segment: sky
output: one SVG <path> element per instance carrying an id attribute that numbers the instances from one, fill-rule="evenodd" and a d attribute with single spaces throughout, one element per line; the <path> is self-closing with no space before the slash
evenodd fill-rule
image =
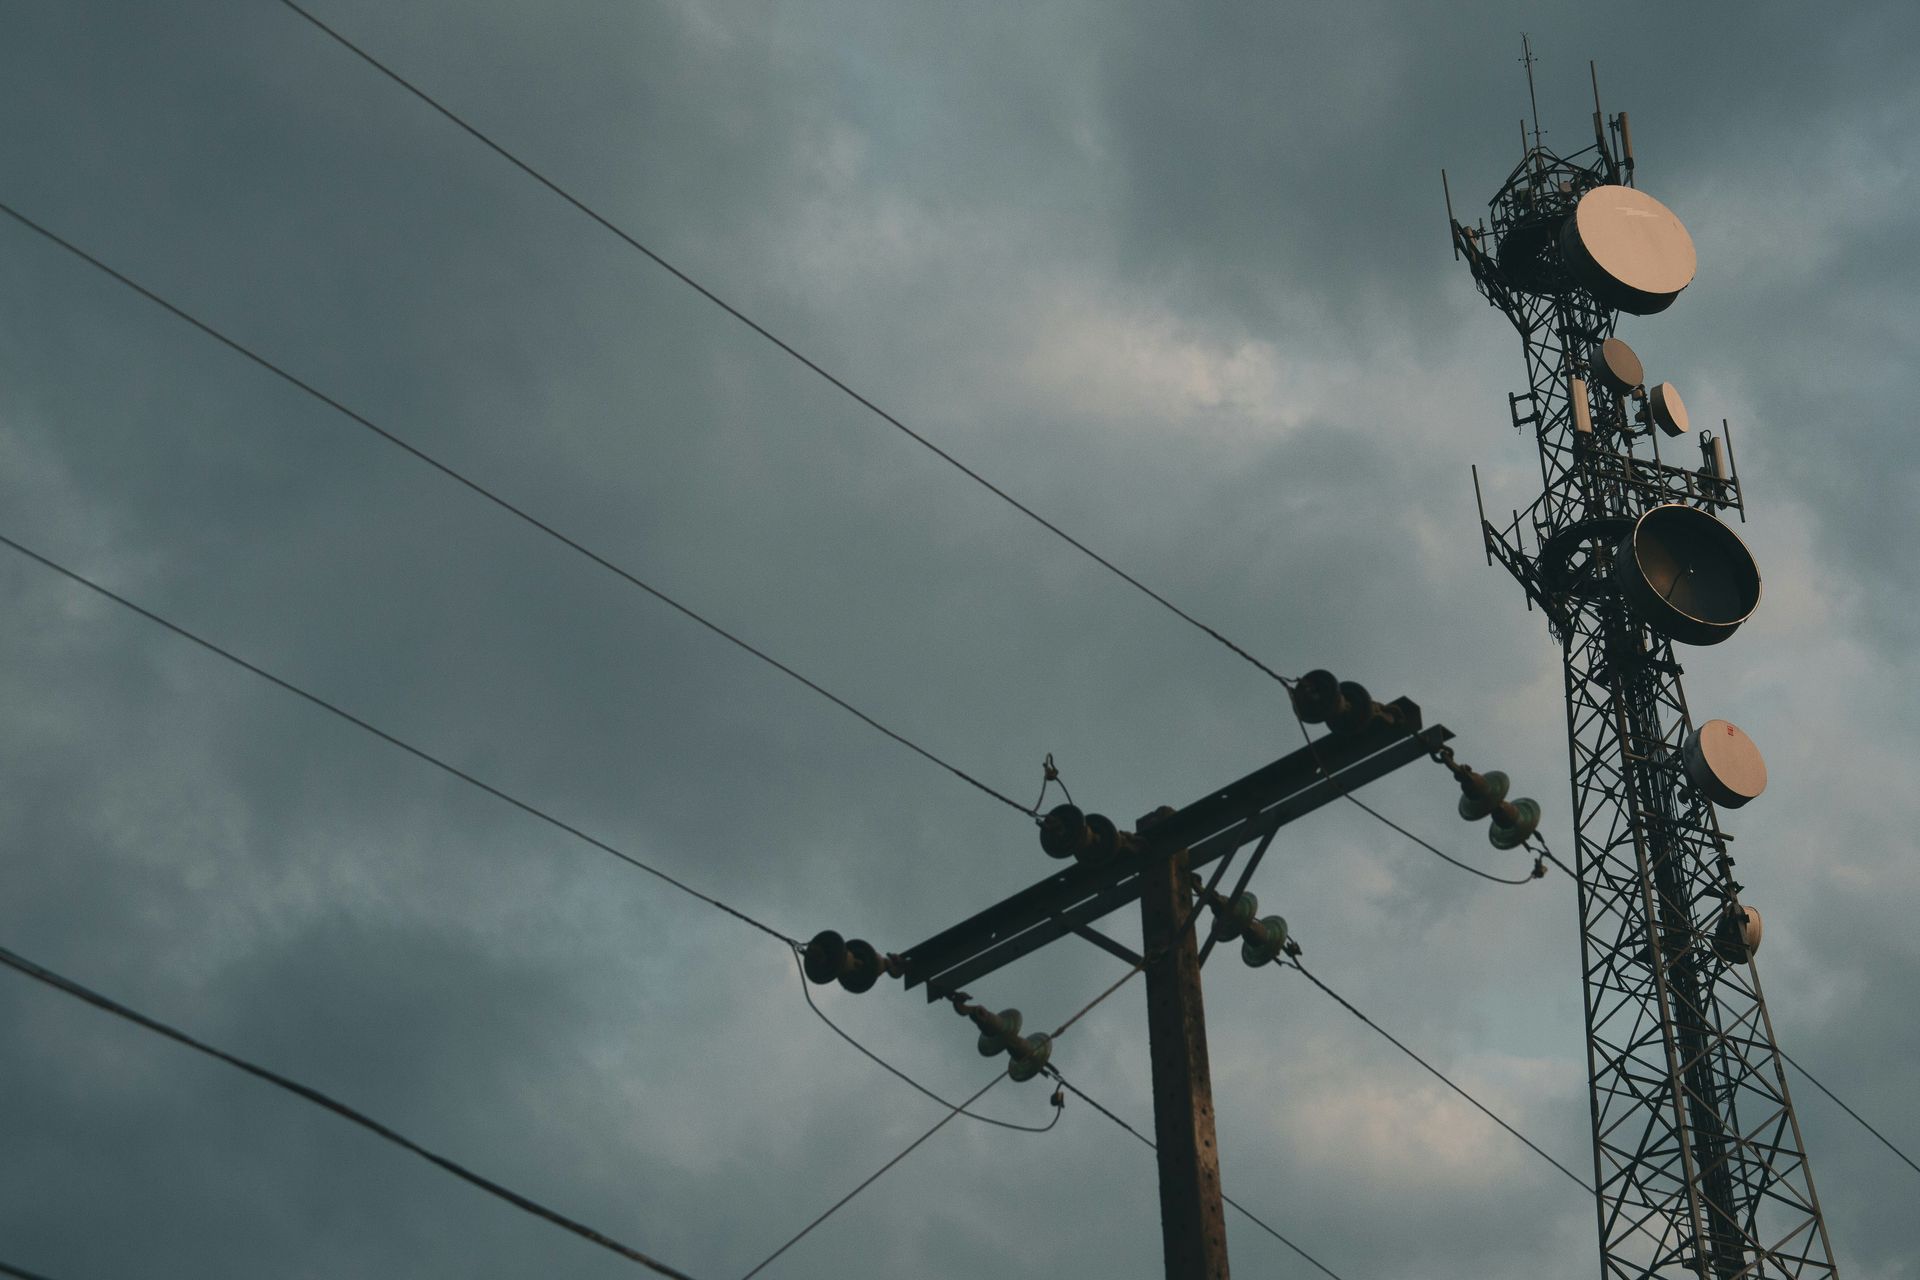
<path id="1" fill-rule="evenodd" d="M 1910 7 L 1479 5 L 1011 4 L 313 0 L 314 12 L 876 403 L 1281 672 L 1327 666 L 1450 727 L 1461 758 L 1540 799 L 1552 847 L 1572 851 L 1558 649 L 1477 541 L 1470 464 L 1495 511 L 1527 505 L 1539 472 L 1503 398 L 1525 384 L 1517 341 L 1448 252 L 1440 169 L 1465 215 L 1517 162 L 1529 32 L 1546 144 L 1574 151 L 1590 136 L 1590 58 L 1608 111 L 1630 111 L 1641 184 L 1687 222 L 1701 269 L 1675 306 L 1620 330 L 1702 423 L 1730 420 L 1765 598 L 1731 642 L 1682 655 L 1693 713 L 1739 723 L 1767 755 L 1768 793 L 1724 820 L 1766 939 L 1759 963 L 1780 1045 L 1908 1152 L 1920 1152 L 1915 730 L 1920 285 L 1920 45 Z M 1194 799 L 1297 745 L 1282 689 L 807 371 L 276 3 L 0 2 L 0 199 L 1024 804 L 1051 752 L 1080 804 L 1122 819 Z M 808 1010 L 785 946 L 10 553 L 0 555 L 0 945 L 369 1112 L 420 1142 L 699 1277 L 742 1275 L 945 1114 L 842 1042 Z M 1052 871 L 1026 820 L 8 219 L 0 228 L 0 532 L 796 938 L 829 927 L 898 951 Z M 58 1278 L 612 1275 L 633 1267 L 273 1088 L 8 972 L 0 976 L 0 1261 Z M 1593 1201 L 1294 974 L 1248 970 L 1228 951 L 1207 967 L 1206 1000 L 1224 1187 L 1345 1280 L 1582 1277 L 1598 1270 Z M 1576 909 L 1565 877 L 1509 888 L 1466 875 L 1345 805 L 1287 827 L 1252 885 L 1328 983 L 1575 1170 L 1591 1170 Z M 1045 1136 L 955 1120 L 767 1269 L 768 1276 L 1158 1275 L 1156 1166 L 1136 1140 L 1073 1098 Z M 1798 1075 L 1789 1078 L 1841 1272 L 1854 1280 L 1920 1276 L 1919 1177 Z M 817 998 L 849 1033 L 948 1099 L 991 1078 L 966 1023 L 893 984 Z M 1151 1129 L 1143 990 L 1131 985 L 1061 1038 L 1055 1064 L 1131 1125 Z M 977 983 L 980 998 L 1051 1027 L 1125 970 L 1072 938 Z M 1502 876 L 1526 869 L 1456 817 L 1450 779 L 1419 764 L 1367 788 L 1367 801 L 1455 856 Z M 1244 1275 L 1318 1274 L 1231 1213 L 1232 1263 Z M 981 1112 L 1043 1125 L 1048 1087 L 1001 1083 Z"/>

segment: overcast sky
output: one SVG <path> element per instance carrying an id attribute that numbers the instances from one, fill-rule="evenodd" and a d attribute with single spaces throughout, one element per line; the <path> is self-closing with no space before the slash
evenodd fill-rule
<path id="1" fill-rule="evenodd" d="M 1462 757 L 1541 799 L 1552 845 L 1571 853 L 1559 650 L 1477 543 L 1469 463 L 1500 511 L 1532 500 L 1539 470 L 1504 401 L 1525 380 L 1517 341 L 1448 252 L 1439 169 L 1464 215 L 1519 159 L 1520 31 L 1533 33 L 1545 141 L 1571 152 L 1589 137 L 1591 57 L 1609 110 L 1631 111 L 1641 184 L 1687 221 L 1701 271 L 1675 307 L 1620 330 L 1703 423 L 1731 419 L 1766 599 L 1731 643 L 1682 655 L 1694 714 L 1740 723 L 1768 756 L 1771 789 L 1725 823 L 1767 936 L 1761 966 L 1780 1043 L 1909 1152 L 1920 1152 L 1916 821 L 1917 488 L 1920 43 L 1909 6 L 1714 6 L 1250 4 L 313 0 L 316 12 L 883 406 L 1283 672 L 1327 665 L 1450 726 Z M 1029 801 L 1051 751 L 1081 804 L 1122 818 L 1190 800 L 1297 745 L 1280 688 L 904 438 L 269 0 L 0 2 L 0 198 L 662 588 L 993 786 Z M 419 1140 L 703 1278 L 740 1275 L 941 1116 L 942 1109 L 862 1059 L 808 1013 L 783 946 L 8 553 L 0 554 L 0 944 L 366 1109 Z M 1021 818 L 16 225 L 0 224 L 0 530 L 795 936 L 830 927 L 899 950 L 1053 870 Z M 291 1097 L 7 972 L 0 981 L 0 1259 L 59 1278 L 615 1275 L 633 1268 Z M 1597 1271 L 1593 1201 L 1307 985 L 1220 954 L 1206 985 L 1224 1186 L 1347 1280 L 1586 1277 Z M 1286 829 L 1253 887 L 1292 922 L 1319 974 L 1576 1170 L 1592 1169 L 1573 886 L 1489 886 L 1341 805 Z M 768 1270 L 769 1277 L 1154 1276 L 1161 1265 L 1154 1161 L 1131 1137 L 1076 1100 L 1045 1137 L 955 1121 Z M 1835 1250 L 1849 1280 L 1920 1276 L 1919 1178 L 1797 1075 L 1790 1079 Z M 990 1077 L 966 1024 L 891 984 L 821 1003 L 872 1048 L 954 1099 Z M 1151 1128 L 1143 991 L 1132 986 L 1062 1038 L 1055 1062 L 1121 1116 Z M 1119 974 L 1118 961 L 1070 938 L 974 987 L 1051 1027 Z M 1422 764 L 1369 788 L 1372 804 L 1466 860 L 1509 876 L 1526 866 L 1454 816 L 1450 780 Z M 1238 1273 L 1304 1277 L 1306 1264 L 1230 1214 Z M 1044 1123 L 1047 1086 L 1001 1084 L 982 1111 Z"/>

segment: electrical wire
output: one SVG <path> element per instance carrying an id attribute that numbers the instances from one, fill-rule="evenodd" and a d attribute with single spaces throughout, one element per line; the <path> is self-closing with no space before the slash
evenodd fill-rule
<path id="1" fill-rule="evenodd" d="M 808 1006 L 821 1021 L 838 1036 L 869 1059 L 929 1099 L 951 1110 L 959 1110 L 970 1119 L 1010 1130 L 1038 1134 L 1049 1132 L 1059 1121 L 1061 1110 L 1056 1106 L 1052 1119 L 1045 1126 L 1032 1126 L 1006 1121 L 964 1110 L 937 1094 L 882 1058 L 839 1026 L 812 1000 L 803 965 L 799 969 L 801 990 Z M 796 964 L 800 965 L 799 954 L 796 952 Z"/>
<path id="2" fill-rule="evenodd" d="M 0 1259 L 0 1276 L 15 1277 L 19 1280 L 49 1280 L 49 1278 L 14 1266 Z"/>
<path id="3" fill-rule="evenodd" d="M 1222 1200 L 1332 1280 L 1343 1280 L 1340 1276 L 1284 1235 L 1223 1192 Z M 1149 1148 L 1157 1151 L 1157 1145 L 1112 1111 L 1091 1097 L 1056 1071 L 1049 1071 L 1061 1086 L 1090 1105 L 1096 1110 Z"/>
<path id="4" fill-rule="evenodd" d="M 1544 1150 L 1458 1085 L 1406 1045 L 1377 1024 L 1304 967 L 1296 957 L 1289 962 L 1313 984 L 1476 1108 L 1579 1186 L 1590 1195 L 1598 1194 L 1593 1186 Z M 1634 1229 L 1663 1246 L 1668 1243 L 1642 1221 L 1630 1224 Z"/>
<path id="5" fill-rule="evenodd" d="M 1914 1171 L 1920 1174 L 1920 1166 L 1902 1150 L 1837 1096 L 1794 1059 L 1776 1046 L 1776 1051 L 1805 1078 L 1876 1138 Z"/>
<path id="6" fill-rule="evenodd" d="M 311 1087 L 215 1047 L 114 1000 L 0 946 L 0 963 L 44 984 L 184 1046 L 225 1063 L 333 1113 L 515 1207 L 554 1224 L 610 1252 L 676 1280 L 693 1280 L 685 1273 L 580 1222 L 470 1170 L 447 1157 L 431 1151 L 371 1117 Z"/>
<path id="7" fill-rule="evenodd" d="M 1515 886 L 1528 884 L 1539 877 L 1539 870 L 1522 878 L 1506 878 L 1491 874 L 1449 855 L 1359 800 L 1337 782 L 1325 765 L 1305 721 L 1289 700 L 1289 708 L 1323 779 L 1336 788 L 1342 797 L 1377 820 L 1453 866 L 1494 883 Z M 1542 841 L 1537 857 L 1553 858 Z"/>
<path id="8" fill-rule="evenodd" d="M 0 533 L 0 543 L 178 635 L 480 789 L 628 863 L 786 943 L 798 956 L 798 941 L 644 863 L 630 855 L 448 763 L 215 644 Z M 204 1044 L 0 948 L 0 961 L 84 1000 L 233 1065 L 332 1110 L 513 1204 L 664 1274 L 689 1280 L 684 1274 L 461 1167 L 314 1090 Z M 1003 1076 L 999 1076 L 956 1108 L 865 1049 L 820 1014 L 829 1026 L 883 1067 L 950 1109 L 946 1117 L 749 1272 L 749 1278 L 762 1269 L 960 1113 L 1009 1128 L 1026 1128 L 964 1111 Z"/>
<path id="9" fill-rule="evenodd" d="M 1135 963 L 1126 973 L 1057 1027 L 1051 1034 L 1051 1038 L 1056 1040 L 1088 1013 L 1118 991 L 1134 977 L 1143 971 L 1146 966 L 1154 957 L 1146 957 Z"/>
<path id="10" fill-rule="evenodd" d="M 910 1154 L 947 1124 L 1007 1077 L 1002 1071 L 997 1074 L 963 1103 L 951 1108 L 947 1114 L 895 1156 L 775 1250 L 743 1276 L 741 1280 L 750 1280 L 800 1240 Z"/>
<path id="11" fill-rule="evenodd" d="M 1498 884 L 1518 886 L 1528 884 L 1540 877 L 1537 873 L 1515 878 L 1501 877 L 1482 870 L 1451 856 L 1350 794 L 1344 794 L 1346 799 L 1387 826 L 1426 850 L 1457 868 Z"/>
<path id="12" fill-rule="evenodd" d="M 99 258 L 2 201 L 0 211 L 9 217 L 265 370 L 581 556 L 666 605 L 702 627 L 800 683 L 889 738 L 975 788 L 1028 817 L 1034 816 L 1030 809 L 974 777 L 886 725 L 808 677 L 760 649 L 469 476 L 374 421 L 111 266 Z"/>
<path id="13" fill-rule="evenodd" d="M 1457 1094 L 1591 1195 L 1595 1194 L 1593 1186 L 1507 1122 L 1400 1040 L 1387 1031 L 1308 970 L 1296 957 L 1287 962 L 1323 992 Z"/>
<path id="14" fill-rule="evenodd" d="M 664 871 L 511 794 L 238 655 L 118 593 L 0 533 L 0 544 L 286 691 L 454 777 L 575 838 L 796 949 L 801 945 L 797 940 L 722 901 L 696 889 Z"/>
<path id="15" fill-rule="evenodd" d="M 948 452 L 859 392 L 600 213 L 461 116 L 292 0 L 281 0 L 284 6 L 565 202 L 879 418 L 1078 551 L 1275 680 L 1287 685 L 1288 679 L 1213 628 L 1176 605 Z"/>

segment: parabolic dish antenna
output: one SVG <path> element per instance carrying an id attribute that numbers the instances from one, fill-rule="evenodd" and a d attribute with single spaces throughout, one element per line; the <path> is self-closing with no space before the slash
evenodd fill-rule
<path id="1" fill-rule="evenodd" d="M 1737 534 L 1711 514 L 1680 504 L 1667 504 L 1648 509 L 1616 548 L 1614 578 L 1632 612 L 1653 631 L 1674 641 L 1703 646 L 1725 641 L 1751 614 L 1760 598 L 1760 579 L 1755 561 Z"/>
<path id="2" fill-rule="evenodd" d="M 1685 742 L 1684 763 L 1689 778 L 1715 804 L 1724 808 L 1739 808 L 1760 795 L 1767 785 L 1767 770 L 1760 752 L 1749 736 L 1728 721 L 1713 718 L 1698 726 Z"/>
<path id="3" fill-rule="evenodd" d="M 1634 188 L 1603 184 L 1584 193 L 1560 229 L 1559 240 L 1563 258 L 1572 277 L 1604 304 L 1633 314 L 1646 315 L 1665 310 L 1694 277 L 1698 262 L 1692 240 L 1678 218 L 1660 202 Z"/>
<path id="4" fill-rule="evenodd" d="M 1651 389 L 1648 399 L 1651 415 L 1656 425 L 1671 438 L 1685 434 L 1689 428 L 1689 419 L 1686 408 L 1676 387 L 1670 382 L 1664 382 Z"/>
<path id="5" fill-rule="evenodd" d="M 1741 904 L 1730 908 L 1724 913 L 1716 931 L 1715 950 L 1723 959 L 1736 964 L 1750 962 L 1762 939 L 1763 927 L 1760 913 L 1752 907 Z"/>
<path id="6" fill-rule="evenodd" d="M 1616 337 L 1610 337 L 1593 347 L 1590 353 L 1590 364 L 1596 378 L 1617 394 L 1628 394 L 1644 384 L 1644 367 L 1639 357 L 1628 344 Z"/>

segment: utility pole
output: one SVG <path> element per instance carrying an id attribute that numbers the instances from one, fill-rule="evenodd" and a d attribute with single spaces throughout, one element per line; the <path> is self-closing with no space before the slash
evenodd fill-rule
<path id="1" fill-rule="evenodd" d="M 1188 883 L 1188 851 L 1183 849 L 1154 860 L 1141 871 L 1142 945 L 1148 957 L 1145 971 L 1165 1266 L 1169 1280 L 1226 1280 L 1229 1275 L 1221 1184 L 1192 896 Z"/>
<path id="2" fill-rule="evenodd" d="M 1256 967 L 1299 952 L 1280 917 L 1255 918 L 1257 903 L 1245 884 L 1280 827 L 1419 758 L 1448 758 L 1444 745 L 1453 735 L 1442 725 L 1423 727 L 1420 707 L 1404 698 L 1382 705 L 1359 685 L 1316 670 L 1294 684 L 1292 698 L 1303 723 L 1328 724 L 1329 733 L 1180 809 L 1158 808 L 1125 832 L 1099 813 L 1084 813 L 1070 802 L 1050 810 L 1040 828 L 1042 850 L 1073 864 L 899 954 L 885 955 L 866 942 L 823 931 L 805 948 L 808 979 L 865 992 L 884 975 L 926 987 L 929 1002 L 948 1000 L 980 1028 L 980 1053 L 1010 1055 L 1009 1076 L 1022 1081 L 1047 1072 L 1052 1043 L 1044 1032 L 1024 1032 L 1018 1010 L 989 1011 L 963 988 L 1069 933 L 1145 973 L 1166 1274 L 1170 1280 L 1226 1280 L 1229 1273 L 1200 972 L 1205 953 L 1196 944 L 1195 922 L 1203 909 L 1213 914 L 1210 942 L 1239 937 L 1243 962 Z M 1497 847 L 1514 847 L 1533 831 L 1539 809 L 1492 808 L 1499 796 L 1467 816 L 1493 815 Z M 1144 957 L 1092 926 L 1136 898 L 1140 904 Z M 1216 888 L 1240 848 L 1258 842 L 1230 895 Z M 1211 878 L 1201 886 L 1197 873 L 1211 865 Z"/>

